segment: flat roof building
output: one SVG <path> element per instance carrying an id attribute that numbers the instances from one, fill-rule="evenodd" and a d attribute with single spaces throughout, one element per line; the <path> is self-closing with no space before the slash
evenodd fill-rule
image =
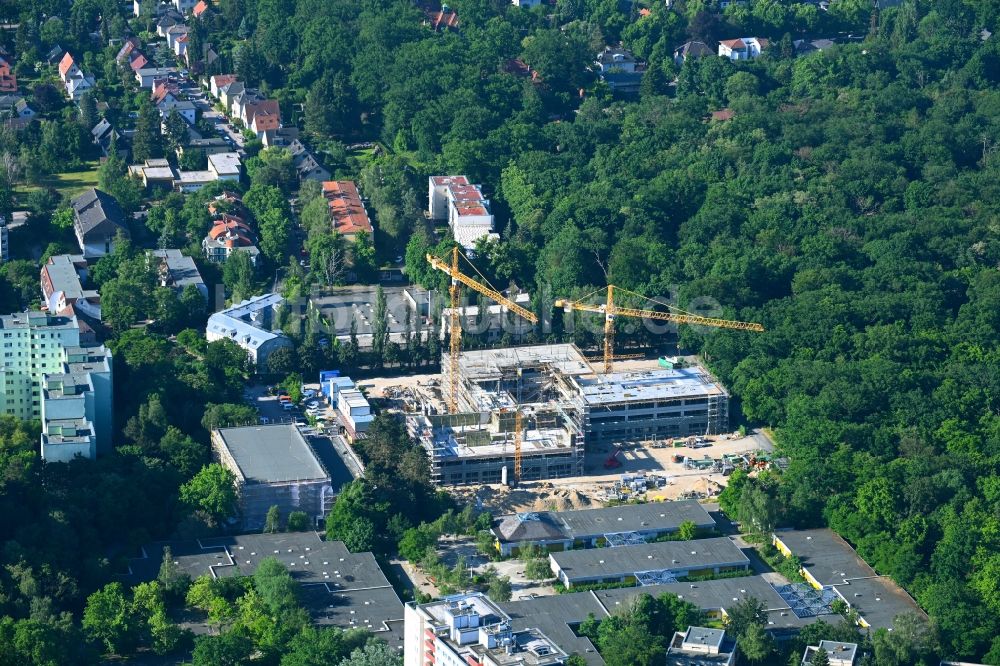
<path id="1" fill-rule="evenodd" d="M 325 295 L 310 296 L 310 306 L 318 310 L 323 319 L 329 325 L 328 332 L 344 344 L 350 340 L 353 325 L 360 349 L 371 349 L 378 287 L 371 285 L 353 285 L 333 288 Z M 386 301 L 386 322 L 388 329 L 389 341 L 405 345 L 407 332 L 414 336 L 414 340 L 426 341 L 431 333 L 429 313 L 432 309 L 433 293 L 415 286 L 402 287 L 385 287 L 383 291 Z"/>
<path id="2" fill-rule="evenodd" d="M 259 529 L 263 527 L 268 509 L 276 504 L 284 516 L 293 511 L 304 511 L 314 522 L 322 519 L 332 506 L 335 493 L 328 473 L 298 429 L 292 425 L 264 425 L 217 429 L 212 431 L 212 449 L 214 458 L 234 474 L 239 496 L 241 518 L 244 529 Z"/>
<path id="3" fill-rule="evenodd" d="M 400 651 L 403 646 L 403 605 L 371 553 L 351 553 L 341 541 L 325 541 L 317 532 L 292 532 L 271 534 L 250 534 L 185 541 L 156 542 L 143 547 L 140 556 L 130 560 L 126 581 L 131 584 L 157 579 L 164 549 L 169 547 L 178 569 L 192 578 L 205 575 L 217 578 L 253 575 L 262 559 L 273 557 L 286 567 L 300 586 L 299 600 L 315 624 L 349 629 L 362 628 Z"/>
<path id="4" fill-rule="evenodd" d="M 679 578 L 700 574 L 714 574 L 749 569 L 750 561 L 740 548 L 727 537 L 684 541 L 667 541 L 605 548 L 559 551 L 549 554 L 552 573 L 568 588 L 579 585 L 629 582 L 639 584 L 647 584 L 651 581 L 675 582 Z"/>
<path id="5" fill-rule="evenodd" d="M 238 153 L 234 152 L 222 152 L 207 155 L 208 170 L 215 175 L 216 179 L 221 180 L 239 180 L 241 172 L 241 161 Z"/>
<path id="6" fill-rule="evenodd" d="M 801 663 L 802 666 L 811 666 L 816 655 L 821 649 L 826 652 L 830 666 L 854 666 L 858 651 L 858 645 L 855 643 L 821 640 L 818 646 L 806 646 Z"/>
<path id="7" fill-rule="evenodd" d="M 455 665 L 476 664 L 483 666 L 554 666 L 566 663 L 568 656 L 564 650 L 536 627 L 514 630 L 510 618 L 499 606 L 481 593 L 452 595 L 441 600 L 424 604 L 408 603 L 405 608 L 405 635 L 404 666 L 424 666 L 428 663 Z"/>
<path id="8" fill-rule="evenodd" d="M 660 368 L 646 371 L 573 377 L 569 379 L 571 400 L 576 404 L 581 426 L 586 430 L 589 444 L 605 444 L 633 440 L 665 439 L 695 435 L 718 434 L 729 430 L 728 393 L 704 368 L 695 366 L 675 369 Z"/>
<path id="9" fill-rule="evenodd" d="M 822 529 L 777 531 L 772 536 L 772 542 L 783 555 L 797 557 L 801 563 L 801 573 L 813 589 L 836 595 L 859 614 L 861 626 L 876 628 L 892 628 L 898 615 L 909 613 L 926 616 L 909 594 L 888 577 L 880 575 L 860 557 L 846 541 L 831 529 Z"/>
<path id="10" fill-rule="evenodd" d="M 63 362 L 59 371 L 47 373 L 41 379 L 41 418 L 42 422 L 41 457 L 48 462 L 67 462 L 78 456 L 90 459 L 110 453 L 112 449 L 113 409 L 113 368 L 111 351 L 102 346 L 64 346 L 61 351 Z"/>
<path id="11" fill-rule="evenodd" d="M 728 636 L 725 630 L 701 627 L 690 626 L 685 632 L 675 632 L 667 651 L 666 666 L 731 666 L 736 663 L 736 641 Z"/>
<path id="12" fill-rule="evenodd" d="M 678 500 L 612 507 L 553 512 L 533 512 L 513 514 L 497 518 L 491 530 L 496 538 L 498 550 L 505 556 L 513 554 L 521 544 L 528 543 L 555 551 L 606 544 L 610 535 L 631 534 L 648 541 L 662 535 L 676 532 L 682 523 L 691 522 L 700 530 L 714 530 L 717 524 L 703 506 L 694 500 Z"/>

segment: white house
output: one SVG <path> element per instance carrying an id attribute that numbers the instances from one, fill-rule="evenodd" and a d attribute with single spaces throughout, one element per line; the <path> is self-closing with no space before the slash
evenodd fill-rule
<path id="1" fill-rule="evenodd" d="M 183 34 L 176 39 L 173 48 L 174 52 L 177 57 L 186 59 L 188 36 L 187 34 Z"/>
<path id="2" fill-rule="evenodd" d="M 165 79 L 170 75 L 176 73 L 177 69 L 173 67 L 158 67 L 156 68 L 144 68 L 140 69 L 135 72 L 136 79 L 141 88 L 147 88 L 152 89 L 155 81 L 161 79 Z"/>
<path id="3" fill-rule="evenodd" d="M 181 37 L 187 35 L 189 29 L 186 25 L 178 24 L 167 29 L 166 34 L 167 46 L 172 52 L 176 52 L 176 42 Z"/>
<path id="4" fill-rule="evenodd" d="M 210 93 L 214 98 L 219 99 L 222 93 L 223 88 L 237 81 L 237 77 L 234 75 L 215 75 L 210 78 Z"/>
<path id="5" fill-rule="evenodd" d="M 226 152 L 224 153 L 218 153 L 207 156 L 208 166 L 208 170 L 215 175 L 217 180 L 231 180 L 238 181 L 241 173 L 241 162 L 238 153 L 232 152 Z"/>
<path id="6" fill-rule="evenodd" d="M 721 57 L 726 57 L 734 61 L 754 59 L 759 56 L 768 47 L 768 40 L 763 38 L 751 37 L 742 38 L 720 41 L 719 45 L 718 54 Z"/>
<path id="7" fill-rule="evenodd" d="M 83 94 L 94 87 L 95 82 L 94 77 L 80 73 L 76 76 L 69 79 L 66 83 L 66 91 L 69 98 L 75 102 L 79 101 Z"/>
<path id="8" fill-rule="evenodd" d="M 176 111 L 187 123 L 193 125 L 196 117 L 196 108 L 194 104 L 187 100 L 168 99 L 156 104 L 162 119 L 166 120 L 172 111 Z"/>

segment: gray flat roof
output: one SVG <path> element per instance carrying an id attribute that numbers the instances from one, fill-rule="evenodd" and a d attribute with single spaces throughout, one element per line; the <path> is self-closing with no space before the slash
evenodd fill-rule
<path id="1" fill-rule="evenodd" d="M 854 579 L 845 584 L 838 584 L 833 587 L 861 616 L 872 628 L 890 628 L 894 626 L 895 620 L 900 614 L 911 613 L 926 617 L 926 614 L 902 588 L 888 577 L 880 576 L 875 578 L 861 579 Z"/>
<path id="2" fill-rule="evenodd" d="M 702 505 L 695 500 L 679 500 L 675 501 L 653 502 L 645 504 L 558 512 L 558 516 L 567 527 L 570 534 L 575 537 L 595 536 L 610 533 L 630 531 L 640 532 L 676 529 L 683 522 L 690 521 L 701 528 L 715 528 L 715 521 Z"/>
<path id="3" fill-rule="evenodd" d="M 512 629 L 517 630 L 534 627 L 538 629 L 569 654 L 576 653 L 583 657 L 589 666 L 604 666 L 604 661 L 588 638 L 577 635 L 571 626 L 586 620 L 591 612 L 598 620 L 607 616 L 607 612 L 594 595 L 589 592 L 581 592 L 523 600 L 519 600 L 498 604 L 511 618 Z"/>
<path id="4" fill-rule="evenodd" d="M 601 590 L 593 592 L 611 613 L 628 606 L 637 595 L 646 593 L 656 597 L 665 593 L 673 594 L 703 610 L 716 612 L 731 607 L 745 597 L 753 597 L 763 602 L 768 615 L 768 630 L 787 629 L 798 629 L 824 617 L 828 619 L 835 616 L 800 618 L 791 610 L 788 604 L 761 575 L 710 580 L 691 583 L 677 583 L 638 587 Z"/>
<path id="5" fill-rule="evenodd" d="M 623 506 L 555 512 L 535 512 L 501 517 L 495 530 L 502 542 L 591 538 L 610 533 L 629 532 L 656 532 L 676 530 L 682 522 L 690 521 L 700 528 L 714 528 L 716 523 L 702 505 L 695 500 L 678 500 Z"/>
<path id="6" fill-rule="evenodd" d="M 866 563 L 843 538 L 830 529 L 813 529 L 811 530 L 791 530 L 776 532 L 775 536 L 799 559 L 803 567 L 822 585 L 840 584 L 850 579 L 878 576 L 873 568 Z"/>
<path id="7" fill-rule="evenodd" d="M 189 541 L 157 542 L 144 547 L 141 557 L 130 560 L 127 579 L 131 584 L 156 579 L 160 566 L 164 547 L 169 546 L 179 569 L 193 578 L 207 574 L 219 578 L 237 575 L 252 575 L 264 557 L 276 557 L 300 584 L 300 598 L 316 624 L 337 626 L 346 629 L 358 627 L 368 629 L 393 646 L 402 646 L 403 605 L 371 553 L 350 553 L 341 541 L 324 541 L 315 531 L 298 533 L 250 534 Z"/>
<path id="8" fill-rule="evenodd" d="M 719 566 L 749 566 L 749 558 L 727 537 L 689 541 L 671 541 L 629 546 L 564 551 L 551 553 L 550 558 L 555 564 L 560 575 L 564 575 L 570 582 L 625 576 L 638 572 L 663 570 L 680 571 L 696 570 Z"/>
<path id="9" fill-rule="evenodd" d="M 75 264 L 83 261 L 82 255 L 69 255 L 65 254 L 50 257 L 49 262 L 42 267 L 48 274 L 54 291 L 63 291 L 68 301 L 80 298 L 92 297 L 97 295 L 97 290 L 84 290 L 81 283 Z"/>
<path id="10" fill-rule="evenodd" d="M 266 483 L 318 479 L 329 479 L 329 475 L 319 462 L 311 448 L 295 426 L 279 424 L 218 429 L 217 433 L 238 466 L 245 480 L 251 483 Z"/>
<path id="11" fill-rule="evenodd" d="M 671 369 L 660 369 L 628 373 L 617 373 L 577 379 L 584 401 L 591 405 L 663 399 L 694 398 L 726 395 L 725 389 L 711 377 L 709 373 L 701 367 L 694 367 Z"/>

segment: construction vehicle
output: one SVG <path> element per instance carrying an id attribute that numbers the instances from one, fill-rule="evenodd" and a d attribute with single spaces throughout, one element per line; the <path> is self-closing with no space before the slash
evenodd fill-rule
<path id="1" fill-rule="evenodd" d="M 618 458 L 622 449 L 615 445 L 612 452 L 604 462 L 603 465 L 605 469 L 615 469 L 622 466 L 622 462 Z"/>
<path id="2" fill-rule="evenodd" d="M 508 299 L 490 285 L 486 279 L 465 256 L 460 253 L 458 246 L 452 248 L 451 264 L 429 253 L 425 257 L 432 267 L 445 273 L 451 278 L 450 295 L 450 349 L 449 354 L 450 376 L 450 392 L 448 400 L 449 413 L 458 413 L 459 358 L 461 343 L 460 285 L 464 285 L 496 302 L 502 306 L 534 324 L 538 323 L 537 315 Z M 514 473 L 515 483 L 521 479 L 521 415 L 519 409 L 515 414 L 515 427 L 514 440 L 515 448 Z M 461 272 L 459 265 L 460 255 L 475 270 L 484 283 L 481 283 Z"/>
<path id="3" fill-rule="evenodd" d="M 614 323 L 617 316 L 641 318 L 722 328 L 760 332 L 764 330 L 762 324 L 717 318 L 705 317 L 686 312 L 667 303 L 650 299 L 634 292 L 608 284 L 605 304 L 584 303 L 583 299 L 576 301 L 562 299 L 556 300 L 555 305 L 569 311 L 573 310 L 603 314 L 605 318 L 603 351 L 604 373 L 609 375 L 613 370 Z M 665 312 L 616 306 L 614 302 L 614 290 L 622 291 L 628 294 L 647 301 L 652 300 L 672 311 Z M 600 291 L 600 289 L 585 296 L 585 299 Z"/>

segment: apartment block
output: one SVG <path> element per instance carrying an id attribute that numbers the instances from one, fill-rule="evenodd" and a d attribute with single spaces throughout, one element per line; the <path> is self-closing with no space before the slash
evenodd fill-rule
<path id="1" fill-rule="evenodd" d="M 432 220 L 447 220 L 456 241 L 461 244 L 467 253 L 475 252 L 475 243 L 482 238 L 498 238 L 497 234 L 493 233 L 494 219 L 490 211 L 489 202 L 483 194 L 480 185 L 471 184 L 465 175 L 456 176 L 433 176 L 429 178 L 428 211 Z"/>
<path id="2" fill-rule="evenodd" d="M 482 593 L 454 595 L 435 602 L 424 604 L 408 603 L 404 611 L 404 666 L 553 666 L 567 663 L 568 654 L 538 629 L 534 628 L 513 629 L 510 616 Z"/>
<path id="3" fill-rule="evenodd" d="M 112 373 L 110 352 L 103 347 L 82 347 L 77 317 L 29 311 L 0 317 L 0 340 L 3 346 L 3 363 L 0 367 L 0 410 L 7 415 L 42 421 L 41 456 L 48 461 L 67 461 L 78 455 L 91 459 L 111 450 L 112 410 Z"/>
<path id="4" fill-rule="evenodd" d="M 42 379 L 42 417 L 41 454 L 43 459 L 50 462 L 66 462 L 78 456 L 90 459 L 109 453 L 112 448 L 111 436 L 113 424 L 113 374 L 111 352 L 102 346 L 92 347 L 70 347 L 63 350 L 64 361 L 61 372 L 44 375 Z"/>

